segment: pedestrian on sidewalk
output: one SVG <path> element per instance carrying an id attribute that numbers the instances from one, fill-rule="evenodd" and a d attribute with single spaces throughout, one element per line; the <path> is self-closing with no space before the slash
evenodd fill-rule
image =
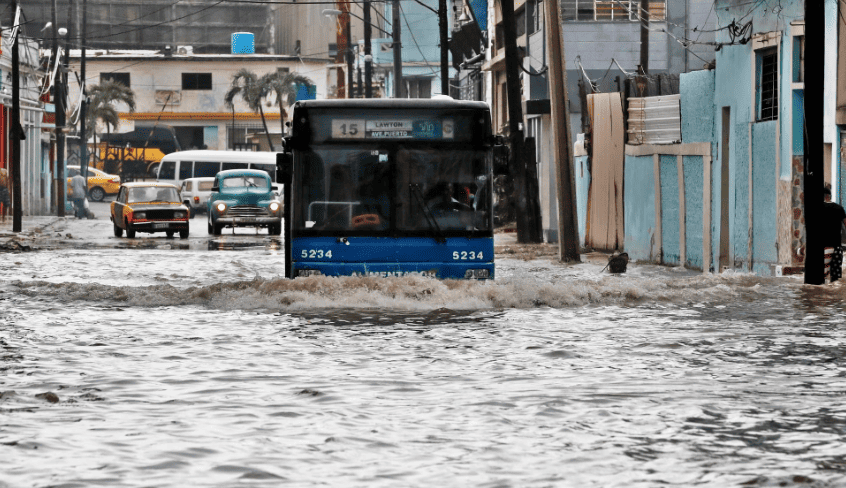
<path id="1" fill-rule="evenodd" d="M 841 279 L 842 269 L 843 253 L 841 245 L 841 226 L 846 224 L 846 210 L 839 204 L 831 201 L 831 189 L 827 186 L 823 189 L 824 197 L 824 201 L 822 213 L 822 222 L 824 226 L 822 234 L 823 238 L 823 245 L 825 248 L 834 247 L 829 267 L 830 283 Z"/>
<path id="2" fill-rule="evenodd" d="M 11 203 L 10 194 L 8 186 L 8 171 L 4 168 L 0 168 L 0 221 L 5 222 L 7 213 L 8 213 Z"/>
<path id="3" fill-rule="evenodd" d="M 80 219 L 84 218 L 88 215 L 85 209 L 86 187 L 86 183 L 85 178 L 80 174 L 78 173 L 71 178 L 71 185 L 72 199 L 75 211 L 75 216 Z"/>

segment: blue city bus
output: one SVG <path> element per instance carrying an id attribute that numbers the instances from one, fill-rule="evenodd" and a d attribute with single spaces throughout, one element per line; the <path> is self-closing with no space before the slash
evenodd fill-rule
<path id="1" fill-rule="evenodd" d="M 298 101 L 294 106 L 290 135 L 285 138 L 285 152 L 277 155 L 277 174 L 285 187 L 285 229 L 286 277 L 317 276 L 394 276 L 419 275 L 447 279 L 494 279 L 493 207 L 493 154 L 495 141 L 491 128 L 490 110 L 485 103 L 442 98 L 436 99 L 359 99 Z"/>

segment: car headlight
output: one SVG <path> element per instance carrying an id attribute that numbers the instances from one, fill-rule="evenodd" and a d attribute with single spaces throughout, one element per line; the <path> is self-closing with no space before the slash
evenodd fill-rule
<path id="1" fill-rule="evenodd" d="M 226 209 L 226 204 L 225 204 L 221 202 L 219 203 L 217 203 L 215 207 L 216 209 L 219 213 L 224 213 Z"/>
<path id="2" fill-rule="evenodd" d="M 279 204 L 276 202 L 271 202 L 269 206 L 270 211 L 273 212 L 277 212 L 279 209 Z"/>
<path id="3" fill-rule="evenodd" d="M 137 212 L 133 214 L 135 220 L 136 219 L 146 219 L 146 213 L 144 212 Z"/>
<path id="4" fill-rule="evenodd" d="M 187 212 L 178 211 L 174 213 L 174 218 L 184 218 L 187 216 L 186 213 Z"/>

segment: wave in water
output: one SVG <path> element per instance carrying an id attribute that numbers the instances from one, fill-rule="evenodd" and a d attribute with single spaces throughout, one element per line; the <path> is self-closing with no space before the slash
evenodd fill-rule
<path id="1" fill-rule="evenodd" d="M 112 301 L 126 306 L 149 307 L 190 305 L 219 309 L 298 311 L 321 309 L 376 309 L 421 311 L 445 308 L 455 310 L 558 308 L 571 308 L 593 305 L 639 306 L 652 304 L 719 303 L 736 300 L 753 300 L 765 296 L 772 298 L 775 288 L 781 294 L 794 292 L 802 286 L 799 282 L 776 282 L 772 279 L 731 273 L 722 275 L 626 277 L 611 276 L 591 277 L 565 277 L 558 280 L 545 280 L 533 277 L 511 277 L 488 282 L 457 280 L 439 280 L 414 276 L 391 278 L 361 277 L 311 277 L 292 280 L 256 278 L 252 280 L 217 283 L 205 286 L 176 287 L 168 284 L 147 286 L 111 285 L 92 283 L 53 283 L 44 281 L 16 282 L 9 283 L 25 295 L 83 301 Z"/>

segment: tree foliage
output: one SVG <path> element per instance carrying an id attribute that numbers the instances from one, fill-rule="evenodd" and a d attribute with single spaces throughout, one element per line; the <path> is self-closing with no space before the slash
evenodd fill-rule
<path id="1" fill-rule="evenodd" d="M 271 95 L 275 95 L 275 103 L 268 102 L 268 106 L 277 105 L 280 109 L 280 122 L 284 131 L 284 120 L 281 116 L 282 110 L 282 104 L 289 105 L 294 103 L 300 86 L 310 86 L 314 84 L 309 78 L 296 73 L 285 73 L 279 71 L 268 73 L 260 77 L 247 69 L 242 68 L 233 76 L 230 88 L 226 93 L 224 99 L 225 104 L 230 108 L 234 107 L 234 100 L 236 96 L 240 97 L 252 111 L 260 113 L 271 151 L 274 150 L 263 109 L 263 105 Z"/>
<path id="2" fill-rule="evenodd" d="M 109 132 L 120 124 L 120 120 L 115 105 L 121 103 L 126 105 L 130 113 L 134 112 L 136 108 L 134 91 L 122 83 L 114 80 L 105 80 L 101 84 L 90 86 L 88 90 L 89 103 L 86 112 L 86 139 L 97 136 L 96 127 L 97 120 L 104 124 Z"/>

